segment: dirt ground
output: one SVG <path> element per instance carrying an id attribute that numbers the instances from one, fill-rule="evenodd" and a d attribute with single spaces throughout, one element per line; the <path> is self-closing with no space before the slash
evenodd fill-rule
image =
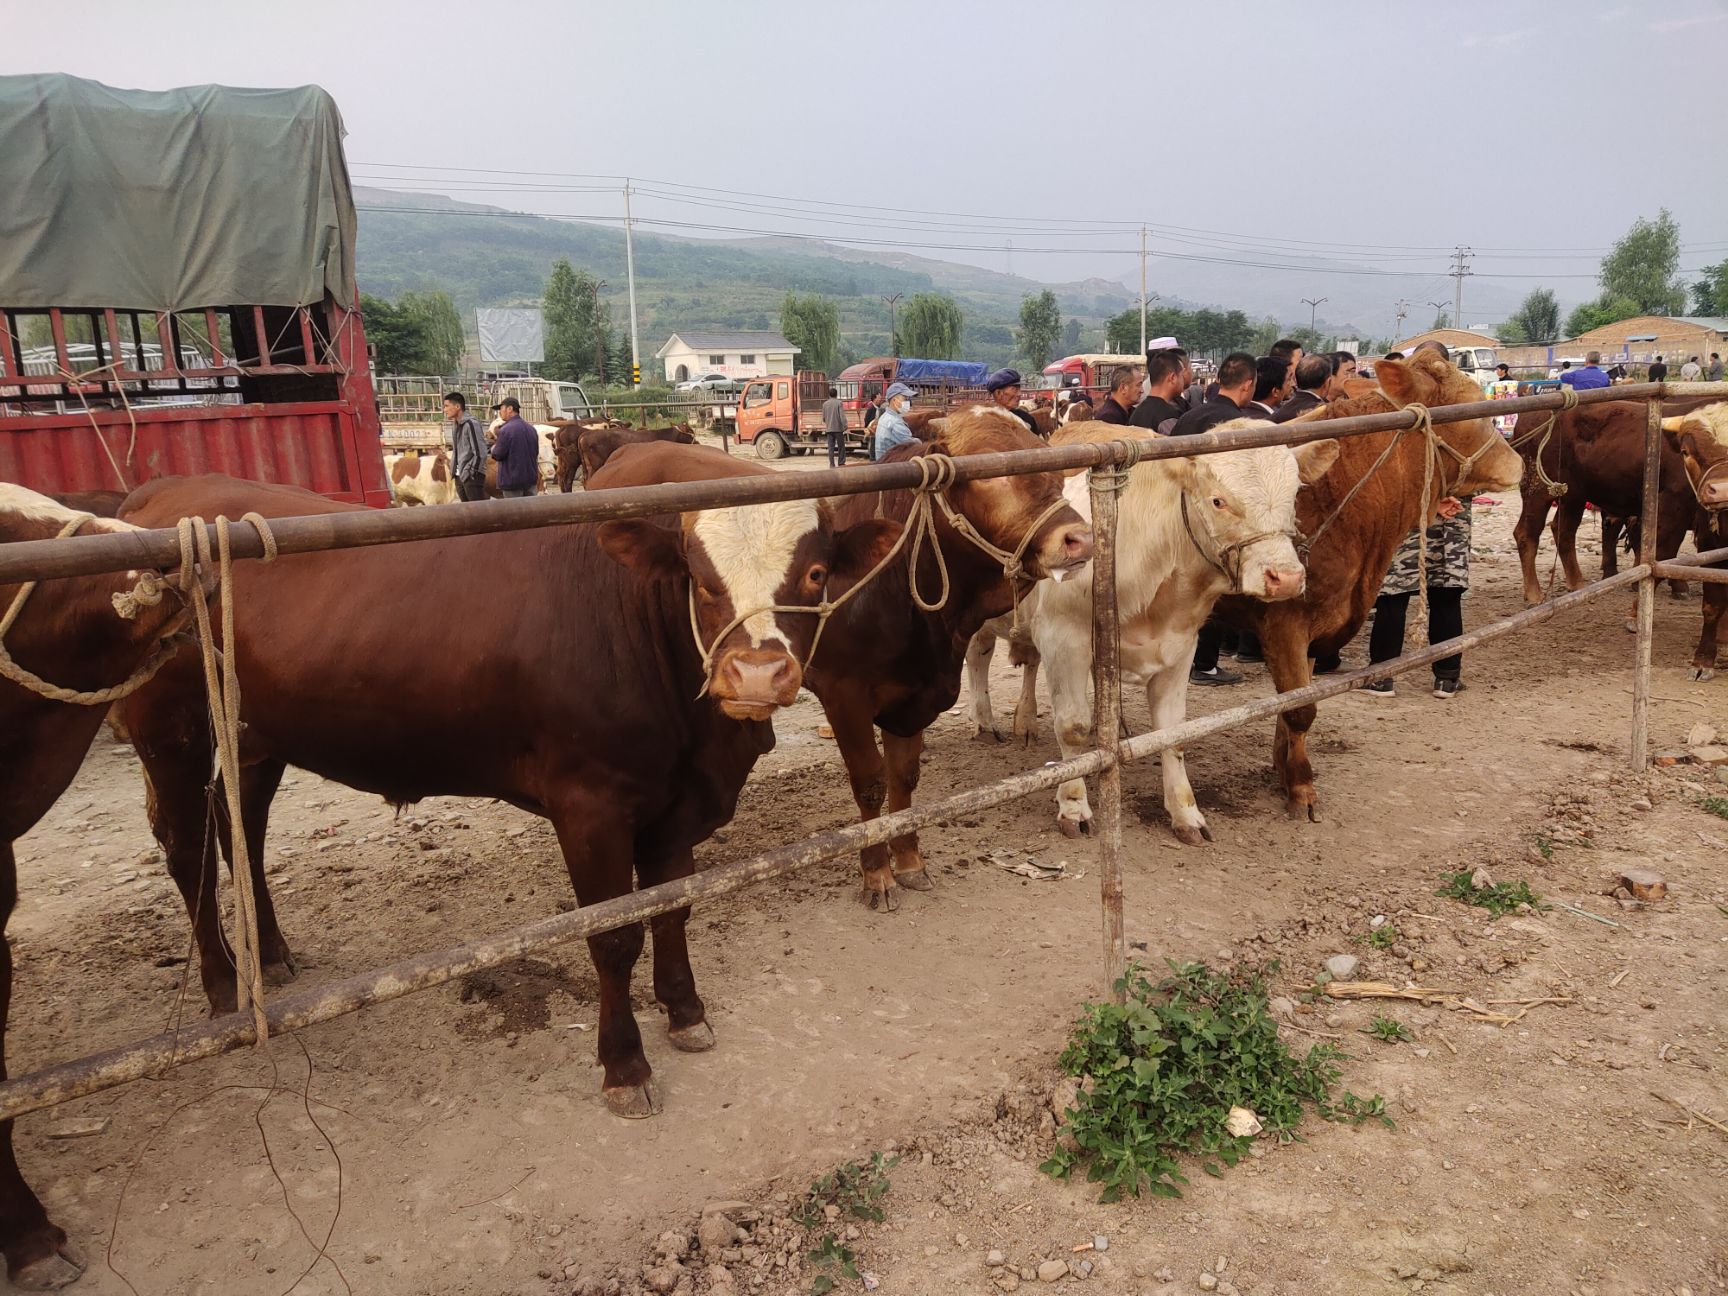
<path id="1" fill-rule="evenodd" d="M 1058 835 L 1049 794 L 923 835 L 938 887 L 881 916 L 856 903 L 856 866 L 842 861 L 696 911 L 691 954 L 720 1046 L 695 1057 L 668 1048 L 639 967 L 638 1008 L 666 1107 L 656 1120 L 625 1124 L 603 1109 L 594 1057 L 594 975 L 576 946 L 232 1055 L 21 1120 L 19 1161 L 92 1262 L 80 1292 L 285 1293 L 308 1266 L 341 1206 L 327 1254 L 294 1290 L 435 1295 L 638 1291 L 641 1277 L 673 1291 L 809 1292 L 815 1274 L 784 1209 L 819 1173 L 878 1149 L 900 1151 L 882 1223 L 847 1242 L 881 1293 L 984 1293 L 1030 1286 L 1041 1261 L 1090 1259 L 1092 1273 L 1049 1285 L 1111 1293 L 1324 1293 L 1694 1293 L 1728 1290 L 1728 1135 L 1654 1095 L 1727 1119 L 1728 826 L 1698 804 L 1715 786 L 1698 766 L 1627 772 L 1631 640 L 1619 597 L 1472 654 L 1463 695 L 1446 703 L 1409 675 L 1390 702 L 1355 695 L 1323 705 L 1315 733 L 1324 823 L 1288 823 L 1269 780 L 1269 724 L 1207 741 L 1189 752 L 1193 784 L 1218 841 L 1190 850 L 1169 837 L 1152 766 L 1126 774 L 1127 924 L 1140 958 L 1281 963 L 1277 991 L 1298 994 L 1330 954 L 1360 954 L 1365 976 L 1457 989 L 1481 1001 L 1559 997 L 1504 1029 L 1444 1009 L 1364 1003 L 1321 1005 L 1286 1028 L 1294 1046 L 1339 1036 L 1350 1091 L 1385 1095 L 1397 1129 L 1307 1121 L 1299 1144 L 1268 1143 L 1219 1180 L 1196 1174 L 1184 1198 L 1111 1204 L 1042 1176 L 1056 1057 L 1083 1001 L 1101 990 L 1096 844 Z M 571 892 L 546 825 L 493 803 L 436 799 L 405 814 L 315 777 L 291 773 L 277 801 L 267 854 L 285 930 L 309 980 L 331 979 L 567 908 Z M 22 899 L 11 928 L 19 970 L 9 1054 L 14 1073 L 110 1046 L 203 1012 L 196 989 L 183 997 L 188 926 L 146 829 L 136 761 L 103 737 L 54 813 L 19 845 Z M 713 864 L 852 819 L 840 761 L 807 696 L 779 722 L 779 746 L 750 780 L 737 821 L 698 855 Z M 1673 746 L 1701 719 L 1728 729 L 1728 683 L 1686 680 L 1699 603 L 1658 602 L 1655 743 Z M 933 730 L 921 796 L 936 798 L 1054 757 L 1048 724 L 1033 750 L 974 742 L 965 697 Z M 1471 625 L 1519 607 L 1511 502 L 1479 511 Z M 1478 865 L 1608 921 L 1557 909 L 1498 921 L 1433 894 L 1443 870 Z M 1627 913 L 1604 893 L 1628 864 L 1663 872 L 1671 898 Z M 726 1200 L 751 1240 L 689 1251 L 703 1205 Z M 1072 878 L 1030 882 L 990 862 L 1000 847 L 1066 862 Z M 1193 695 L 1196 714 L 1269 692 L 1259 668 L 1242 687 Z M 1374 914 L 1395 922 L 1404 958 L 1360 944 Z M 1403 1020 L 1416 1042 L 1382 1045 L 1361 1031 L 1380 1012 Z M 994 685 L 1000 713 L 1019 683 L 999 653 Z"/>

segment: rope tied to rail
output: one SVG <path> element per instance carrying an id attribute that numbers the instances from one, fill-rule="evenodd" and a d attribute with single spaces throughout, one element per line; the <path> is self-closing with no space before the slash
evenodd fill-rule
<path id="1" fill-rule="evenodd" d="M 216 649 L 202 572 L 211 568 L 209 529 L 202 518 L 181 518 L 177 528 L 181 554 L 180 589 L 191 602 L 198 629 L 204 678 L 221 778 L 228 809 L 231 873 L 235 889 L 234 944 L 237 970 L 237 1011 L 252 1015 L 256 1046 L 264 1048 L 270 1034 L 264 1010 L 264 986 L 250 848 L 245 835 L 241 801 L 239 749 L 241 698 L 234 641 L 233 576 L 229 518 L 218 516 L 215 521 L 218 592 L 221 604 L 222 651 Z M 277 543 L 267 520 L 253 511 L 242 516 L 257 532 L 264 551 L 261 561 L 268 563 L 277 557 Z"/>
<path id="2" fill-rule="evenodd" d="M 190 611 L 184 608 L 161 632 L 161 642 L 155 652 L 123 682 L 106 688 L 86 691 L 68 688 L 46 680 L 17 663 L 3 642 L 40 582 L 32 579 L 21 586 L 0 622 L 0 676 L 49 700 L 75 705 L 104 706 L 127 697 L 149 682 L 179 650 Z M 143 572 L 133 590 L 112 596 L 116 612 L 125 619 L 135 619 L 142 607 L 159 604 L 166 584 L 153 572 Z M 67 539 L 95 516 L 89 513 L 77 513 L 66 522 L 55 538 Z"/>
<path id="3" fill-rule="evenodd" d="M 1537 427 L 1516 436 L 1509 441 L 1511 448 L 1517 450 L 1534 439 L 1541 438 L 1530 461 L 1536 475 L 1551 497 L 1557 499 L 1566 494 L 1569 488 L 1567 484 L 1553 479 L 1546 471 L 1542 461 L 1560 413 L 1576 408 L 1579 403 L 1578 390 L 1571 386 L 1562 386 L 1560 393 L 1562 405 L 1548 412 L 1548 417 Z"/>

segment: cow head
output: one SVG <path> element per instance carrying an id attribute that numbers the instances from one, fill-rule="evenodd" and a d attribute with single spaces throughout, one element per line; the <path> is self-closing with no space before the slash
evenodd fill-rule
<path id="1" fill-rule="evenodd" d="M 1668 439 L 1682 455 L 1688 479 L 1700 505 L 1713 513 L 1728 508 L 1728 401 L 1701 407 L 1682 415 L 1663 419 L 1662 428 Z"/>
<path id="2" fill-rule="evenodd" d="M 824 600 L 830 582 L 849 587 L 883 559 L 900 533 L 899 523 L 876 518 L 835 533 L 826 504 L 806 500 L 684 513 L 674 529 L 646 519 L 605 522 L 598 529 L 601 546 L 614 560 L 653 577 L 687 582 L 696 641 L 706 660 L 705 689 L 732 719 L 767 719 L 796 698 L 818 629 L 818 615 L 786 609 L 813 608 Z"/>
<path id="3" fill-rule="evenodd" d="M 1438 467 L 1446 494 L 1465 496 L 1484 490 L 1510 490 L 1518 487 L 1523 471 L 1523 459 L 1509 446 L 1488 417 L 1433 425 L 1440 439 L 1467 463 L 1461 463 L 1451 455 L 1441 455 Z M 1382 359 L 1375 362 L 1375 377 L 1382 391 L 1400 408 L 1416 402 L 1431 408 L 1482 401 L 1482 390 L 1478 384 L 1434 350 L 1422 350 L 1403 360 Z"/>
<path id="4" fill-rule="evenodd" d="M 1091 558 L 1092 528 L 1071 505 L 1064 503 L 1062 474 L 1053 472 L 974 480 L 956 484 L 948 489 L 949 502 L 995 547 L 1008 552 L 1021 552 L 1024 571 L 1034 579 L 1074 572 Z M 1043 448 L 1045 443 L 1012 413 L 994 406 L 981 406 L 946 417 L 941 440 L 930 447 L 931 452 L 958 456 Z"/>
<path id="5" fill-rule="evenodd" d="M 1262 600 L 1278 602 L 1304 593 L 1306 572 L 1294 545 L 1298 532 L 1294 503 L 1300 486 L 1319 479 L 1337 460 L 1339 447 L 1336 440 L 1322 440 L 1294 447 L 1276 446 L 1241 450 L 1169 461 L 1181 484 L 1185 527 L 1194 547 L 1230 580 L 1233 590 Z M 1250 420 L 1235 420 L 1216 431 L 1263 426 Z"/>

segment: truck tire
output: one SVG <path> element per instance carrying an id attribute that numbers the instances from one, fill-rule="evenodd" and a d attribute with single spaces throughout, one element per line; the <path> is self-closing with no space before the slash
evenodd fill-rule
<path id="1" fill-rule="evenodd" d="M 773 430 L 765 430 L 757 435 L 754 442 L 758 457 L 764 460 L 776 460 L 785 456 L 788 447 L 785 439 L 781 433 Z"/>

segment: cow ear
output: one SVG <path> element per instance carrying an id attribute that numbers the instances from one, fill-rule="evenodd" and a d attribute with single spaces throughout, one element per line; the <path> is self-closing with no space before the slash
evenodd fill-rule
<path id="1" fill-rule="evenodd" d="M 1300 481 L 1305 484 L 1311 484 L 1323 477 L 1337 461 L 1340 450 L 1339 442 L 1335 439 L 1327 439 L 1293 447 L 1298 467 Z"/>
<path id="2" fill-rule="evenodd" d="M 903 528 L 901 522 L 885 518 L 871 518 L 835 533 L 831 577 L 847 588 L 869 573 L 878 563 L 882 562 L 899 538 Z"/>
<path id="3" fill-rule="evenodd" d="M 641 518 L 602 522 L 596 529 L 601 548 L 613 561 L 646 577 L 670 578 L 684 573 L 687 569 L 681 528 L 669 528 Z"/>
<path id="4" fill-rule="evenodd" d="M 1382 390 L 1395 401 L 1404 404 L 1415 399 L 1416 384 L 1409 360 L 1397 360 L 1383 359 L 1375 363 L 1375 378 Z"/>

